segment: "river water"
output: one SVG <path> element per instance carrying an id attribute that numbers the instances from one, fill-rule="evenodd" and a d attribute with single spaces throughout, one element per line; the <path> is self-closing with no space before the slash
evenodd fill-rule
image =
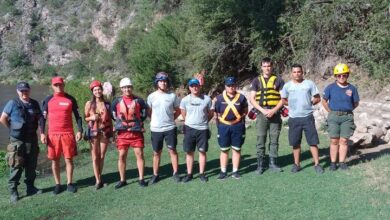
<path id="1" fill-rule="evenodd" d="M 4 107 L 9 100 L 14 98 L 17 97 L 16 88 L 15 86 L 5 85 L 0 85 L 0 109 L 2 113 Z M 42 101 L 50 92 L 49 86 L 36 85 L 32 85 L 31 92 L 31 98 L 37 100 L 40 104 Z M 5 150 L 9 140 L 9 135 L 8 137 L 9 132 L 7 128 L 2 125 L 0 125 L 0 150 Z"/>

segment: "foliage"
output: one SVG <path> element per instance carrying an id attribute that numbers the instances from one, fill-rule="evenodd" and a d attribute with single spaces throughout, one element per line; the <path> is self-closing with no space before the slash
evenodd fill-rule
<path id="1" fill-rule="evenodd" d="M 13 50 L 15 51 L 11 51 L 7 58 L 8 61 L 11 68 L 15 68 L 23 66 L 27 66 L 30 65 L 30 60 L 26 53 L 20 50 Z"/>
<path id="2" fill-rule="evenodd" d="M 5 160 L 6 152 L 2 151 L 0 151 L 0 177 L 4 176 L 5 173 L 7 168 L 7 161 Z"/>

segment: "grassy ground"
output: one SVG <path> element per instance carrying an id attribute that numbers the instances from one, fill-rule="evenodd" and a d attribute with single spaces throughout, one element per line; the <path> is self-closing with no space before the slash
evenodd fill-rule
<path id="1" fill-rule="evenodd" d="M 207 173 L 210 178 L 209 182 L 205 184 L 201 183 L 198 178 L 187 184 L 180 183 L 176 185 L 170 177 L 171 169 L 167 153 L 164 149 L 161 173 L 163 180 L 157 184 L 146 188 L 140 188 L 137 184 L 137 171 L 135 167 L 135 156 L 129 153 L 127 174 L 129 185 L 118 190 L 113 189 L 118 177 L 116 165 L 117 159 L 117 152 L 113 147 L 108 151 L 103 179 L 110 185 L 98 191 L 94 191 L 94 179 L 89 154 L 85 153 L 77 157 L 77 166 L 75 170 L 75 179 L 79 188 L 78 192 L 74 194 L 65 192 L 55 197 L 52 193 L 54 179 L 50 176 L 42 176 L 36 180 L 36 185 L 44 190 L 44 194 L 32 197 L 24 197 L 15 205 L 9 204 L 9 197 L 6 188 L 6 177 L 1 178 L 0 199 L 0 219 L 163 219 L 320 219 L 385 219 L 390 217 L 389 177 L 390 171 L 389 156 L 382 156 L 368 163 L 351 162 L 355 165 L 347 172 L 329 172 L 328 169 L 321 175 L 315 174 L 311 161 L 307 146 L 303 147 L 302 161 L 303 171 L 294 175 L 290 171 L 292 162 L 291 149 L 287 146 L 286 129 L 282 133 L 280 143 L 280 163 L 286 172 L 280 173 L 272 173 L 268 171 L 263 176 L 258 176 L 253 172 L 256 168 L 255 149 L 255 129 L 250 127 L 247 131 L 247 137 L 243 150 L 243 158 L 241 168 L 242 179 L 238 180 L 230 178 L 225 181 L 218 181 L 216 178 L 219 171 L 219 153 L 215 136 L 215 127 L 213 127 L 213 137 L 210 141 L 210 148 L 208 156 Z M 150 137 L 146 136 L 146 172 L 148 180 L 152 172 L 151 165 L 152 159 L 151 154 Z M 324 167 L 328 168 L 328 153 L 326 136 L 321 136 L 321 163 Z M 185 173 L 184 156 L 181 142 L 179 142 L 180 164 L 181 175 Z M 23 183 L 20 187 L 20 193 L 25 195 Z M 183 135 L 179 135 L 180 141 Z"/>

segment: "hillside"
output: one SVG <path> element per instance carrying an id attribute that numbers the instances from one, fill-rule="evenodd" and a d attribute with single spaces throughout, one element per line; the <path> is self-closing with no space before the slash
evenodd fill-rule
<path id="1" fill-rule="evenodd" d="M 387 81 L 390 67 L 390 37 L 389 6 L 386 1 L 376 0 L 367 1 L 333 0 L 267 0 L 263 1 L 241 0 L 155 0 L 89 0 L 85 1 L 67 0 L 26 0 L 22 1 L 0 0 L 0 73 L 3 82 L 13 83 L 16 79 L 21 78 L 44 83 L 47 77 L 56 74 L 66 75 L 70 79 L 91 77 L 110 78 L 130 74 L 135 80 L 137 89 L 147 93 L 154 73 L 163 70 L 170 72 L 176 86 L 181 84 L 195 72 L 206 70 L 208 87 L 220 82 L 221 78 L 227 74 L 246 79 L 254 75 L 259 60 L 266 55 L 275 59 L 277 72 L 285 73 L 293 62 L 303 63 L 307 73 L 316 78 L 326 78 L 330 76 L 332 67 L 337 62 L 348 62 L 359 76 L 356 80 L 366 81 L 367 77 L 373 78 L 382 83 Z"/>

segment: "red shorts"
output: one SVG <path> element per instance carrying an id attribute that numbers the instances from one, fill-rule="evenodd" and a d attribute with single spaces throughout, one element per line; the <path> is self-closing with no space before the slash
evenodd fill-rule
<path id="1" fill-rule="evenodd" d="M 121 131 L 123 132 L 119 132 L 116 141 L 116 143 L 118 150 L 126 150 L 130 147 L 135 148 L 143 148 L 144 146 L 144 140 L 143 133 L 141 132 Z"/>
<path id="2" fill-rule="evenodd" d="M 66 133 L 62 134 L 48 134 L 47 142 L 48 144 L 48 158 L 51 160 L 58 160 L 63 154 L 66 159 L 70 159 L 77 155 L 77 147 L 75 137 L 73 133 Z"/>

